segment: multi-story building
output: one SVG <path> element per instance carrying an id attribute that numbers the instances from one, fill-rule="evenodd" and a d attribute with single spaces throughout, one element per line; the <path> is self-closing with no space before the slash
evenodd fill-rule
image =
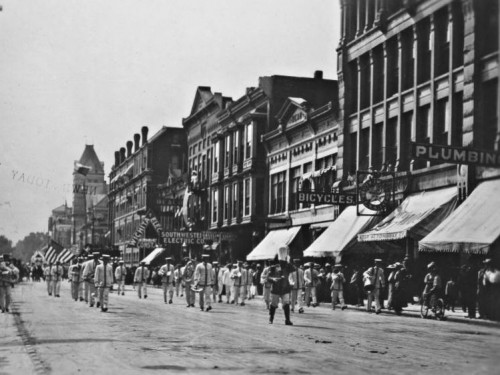
<path id="1" fill-rule="evenodd" d="M 279 124 L 277 116 L 289 97 L 301 97 L 316 109 L 325 103 L 325 96 L 334 96 L 336 91 L 336 81 L 323 79 L 322 72 L 317 71 L 314 78 L 280 76 L 260 77 L 258 87 L 247 89 L 245 94 L 218 114 L 218 130 L 212 139 L 213 158 L 212 163 L 212 175 L 210 189 L 210 229 L 231 232 L 237 236 L 237 243 L 232 244 L 230 251 L 231 258 L 243 259 L 264 236 L 269 204 L 268 196 L 269 188 L 268 170 L 266 160 L 266 150 L 261 140 L 261 136 L 278 128 Z"/>
<path id="2" fill-rule="evenodd" d="M 94 149 L 93 145 L 86 145 L 83 153 L 80 159 L 74 162 L 75 166 L 73 174 L 73 201 L 72 224 L 72 244 L 79 247 L 80 250 L 91 245 L 97 245 L 95 238 L 99 238 L 99 245 L 104 246 L 104 236 L 108 229 L 106 217 L 102 212 L 102 207 L 107 205 L 107 199 L 108 187 L 105 180 L 104 163 L 100 161 Z M 83 173 L 79 170 L 84 169 Z"/>
<path id="3" fill-rule="evenodd" d="M 457 166 L 437 160 L 431 161 L 423 160 L 410 153 L 410 142 L 435 145 L 494 150 L 498 149 L 500 140 L 498 79 L 499 73 L 499 2 L 495 0 L 429 0 L 383 1 L 359 0 L 355 1 L 342 1 L 341 38 L 338 49 L 339 119 L 337 172 L 339 177 L 360 186 L 362 182 L 352 178 L 357 170 L 396 171 L 396 204 L 405 199 L 399 210 L 404 214 L 393 214 L 372 232 L 358 236 L 359 240 L 377 245 L 379 249 L 390 243 L 403 250 L 400 256 L 418 257 L 418 241 L 435 227 L 447 215 L 421 213 L 421 218 L 417 218 L 418 207 L 428 206 L 431 213 L 434 207 L 445 206 L 446 189 L 464 185 L 467 191 L 459 197 L 464 198 L 479 181 L 499 175 L 499 169 L 470 165 Z M 430 190 L 438 191 L 433 195 L 434 203 L 426 202 L 424 196 L 431 197 Z M 421 194 L 422 198 L 416 198 L 415 193 Z M 408 203 L 415 199 L 415 204 Z"/>
<path id="4" fill-rule="evenodd" d="M 51 216 L 49 217 L 48 228 L 52 239 L 66 248 L 70 249 L 72 244 L 71 242 L 72 234 L 72 210 L 66 203 L 52 210 Z"/>
<path id="5" fill-rule="evenodd" d="M 181 216 L 180 229 L 186 231 L 207 231 L 210 227 L 211 210 L 210 201 L 210 184 L 215 163 L 219 163 L 219 148 L 212 143 L 212 138 L 219 130 L 219 125 L 217 119 L 218 114 L 231 103 L 232 99 L 224 96 L 220 93 L 212 93 L 211 87 L 199 86 L 196 92 L 191 111 L 188 117 L 183 119 L 183 126 L 187 135 L 188 153 L 188 174 L 185 204 Z M 204 244 L 189 245 L 186 251 L 191 250 L 191 254 L 199 254 Z M 220 250 L 227 251 L 227 244 L 223 243 Z"/>
<path id="6" fill-rule="evenodd" d="M 307 100 L 292 97 L 287 99 L 277 115 L 278 127 L 262 136 L 267 153 L 268 174 L 268 229 L 273 229 L 248 258 L 256 259 L 260 257 L 266 258 L 273 257 L 278 249 L 267 241 L 277 241 L 290 246 L 293 256 L 301 256 L 302 252 L 338 215 L 338 205 L 327 204 L 313 205 L 305 203 L 298 203 L 297 195 L 299 191 L 308 191 L 322 193 L 331 193 L 336 179 L 336 164 L 338 149 L 337 142 L 338 124 L 337 120 L 338 102 L 336 85 L 332 85 L 332 90 L 325 91 L 323 100 L 315 108 Z"/>
<path id="7" fill-rule="evenodd" d="M 142 127 L 142 135 L 134 134 L 134 142 L 128 141 L 126 146 L 115 152 L 115 163 L 110 174 L 109 213 L 111 244 L 118 248 L 127 265 L 135 265 L 155 248 L 162 244 L 162 228 L 160 222 L 162 213 L 161 206 L 158 201 L 158 186 L 167 182 L 170 176 L 180 176 L 186 153 L 185 146 L 185 135 L 182 128 L 162 127 L 155 135 L 148 139 L 148 127 Z"/>

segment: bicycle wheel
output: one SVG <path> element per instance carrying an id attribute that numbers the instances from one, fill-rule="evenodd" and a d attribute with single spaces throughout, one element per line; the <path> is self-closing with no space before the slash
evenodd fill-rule
<path id="1" fill-rule="evenodd" d="M 428 304 L 427 305 L 424 296 L 422 296 L 421 299 L 421 306 L 420 313 L 422 318 L 427 318 L 429 309 Z"/>
<path id="2" fill-rule="evenodd" d="M 445 312 L 444 302 L 443 299 L 439 298 L 435 300 L 435 316 L 437 320 L 441 320 L 444 318 Z"/>

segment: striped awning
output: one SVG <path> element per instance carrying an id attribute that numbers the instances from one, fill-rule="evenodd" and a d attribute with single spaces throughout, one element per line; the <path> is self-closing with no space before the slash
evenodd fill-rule
<path id="1" fill-rule="evenodd" d="M 409 195 L 398 207 L 378 224 L 370 230 L 364 233 L 358 235 L 358 241 L 362 242 L 379 241 L 389 241 L 407 238 L 412 238 L 419 241 L 433 230 L 447 217 L 452 213 L 456 206 L 457 200 L 457 187 L 450 187 L 442 189 L 430 191 L 425 191 Z"/>
<path id="2" fill-rule="evenodd" d="M 459 207 L 429 234 L 419 242 L 419 251 L 452 252 L 462 252 L 472 254 L 487 254 L 491 246 L 500 236 L 500 180 L 494 180 L 481 183 Z"/>

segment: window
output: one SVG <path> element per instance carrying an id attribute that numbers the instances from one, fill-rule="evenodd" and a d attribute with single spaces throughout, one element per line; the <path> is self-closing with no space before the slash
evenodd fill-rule
<path id="1" fill-rule="evenodd" d="M 281 172 L 271 176 L 271 214 L 273 214 L 285 212 L 286 208 L 286 172 Z"/>
<path id="2" fill-rule="evenodd" d="M 233 133 L 233 164 L 238 164 L 239 160 L 239 145 L 240 141 L 239 136 L 240 138 L 240 134 L 239 130 L 238 130 Z"/>
<path id="3" fill-rule="evenodd" d="M 223 218 L 225 222 L 230 216 L 230 202 L 229 204 L 231 197 L 230 192 L 230 188 L 229 186 L 225 186 L 224 193 L 224 207 Z"/>
<path id="4" fill-rule="evenodd" d="M 245 130 L 245 159 L 248 159 L 252 157 L 252 151 L 253 131 L 253 125 L 254 124 L 250 123 L 246 125 Z"/>
<path id="5" fill-rule="evenodd" d="M 244 180 L 244 216 L 250 216 L 251 212 L 250 201 L 251 203 L 251 180 L 252 179 L 248 178 Z"/>
<path id="6" fill-rule="evenodd" d="M 213 149 L 213 170 L 214 174 L 218 173 L 219 169 L 219 158 L 220 142 L 218 141 L 216 142 L 215 143 Z"/>
<path id="7" fill-rule="evenodd" d="M 297 199 L 297 195 L 299 183 L 301 175 L 301 166 L 291 169 L 290 176 L 290 203 L 289 201 L 290 210 L 294 210 L 298 209 Z"/>
<path id="8" fill-rule="evenodd" d="M 214 188 L 212 191 L 212 223 L 217 223 L 218 219 L 218 192 L 217 188 Z"/>
<path id="9" fill-rule="evenodd" d="M 230 165 L 231 146 L 231 136 L 229 135 L 228 134 L 225 138 L 225 147 L 224 164 L 224 168 L 228 168 Z"/>
<path id="10" fill-rule="evenodd" d="M 238 217 L 239 205 L 239 194 L 238 183 L 234 183 L 233 186 L 233 194 L 232 213 L 232 217 L 236 219 Z"/>
<path id="11" fill-rule="evenodd" d="M 402 82 L 403 90 L 408 89 L 413 86 L 414 70 L 414 52 L 413 33 L 410 29 L 410 31 L 406 31 L 401 34 L 402 54 L 402 64 L 401 68 L 402 72 Z"/>

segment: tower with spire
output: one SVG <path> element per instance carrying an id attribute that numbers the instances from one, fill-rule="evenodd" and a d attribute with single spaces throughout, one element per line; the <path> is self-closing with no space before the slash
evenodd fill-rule
<path id="1" fill-rule="evenodd" d="M 95 245 L 104 246 L 104 235 L 107 230 L 107 197 L 108 187 L 105 180 L 104 163 L 100 161 L 96 153 L 93 145 L 86 145 L 82 155 L 79 160 L 75 160 L 74 164 L 73 181 L 73 201 L 72 224 L 72 244 L 77 245 L 81 249 L 90 244 Z M 105 211 L 101 209 L 104 205 Z"/>

